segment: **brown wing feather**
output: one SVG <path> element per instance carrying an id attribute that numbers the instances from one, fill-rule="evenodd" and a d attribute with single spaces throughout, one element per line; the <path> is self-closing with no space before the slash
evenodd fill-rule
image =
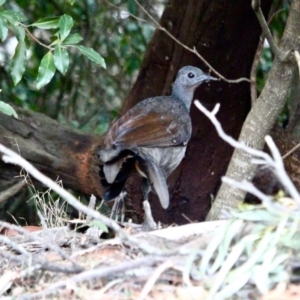
<path id="1" fill-rule="evenodd" d="M 174 118 L 172 115 L 163 115 L 156 112 L 152 112 L 146 115 L 143 114 L 133 117 L 126 115 L 118 120 L 112 127 L 107 136 L 107 141 L 112 145 L 123 148 L 132 147 L 141 147 L 145 146 L 152 147 L 150 146 L 163 147 L 174 145 L 174 139 L 176 139 L 176 126 L 173 126 Z"/>
<path id="2" fill-rule="evenodd" d="M 162 116 L 161 114 L 154 112 L 140 118 L 131 119 L 130 122 L 123 124 L 119 129 L 119 134 L 116 136 L 114 144 L 117 146 L 125 147 L 132 146 L 141 147 L 145 146 L 152 147 L 150 146 L 163 147 L 173 145 L 174 135 L 176 136 L 176 131 L 172 130 L 168 130 L 174 119 L 172 115 Z"/>
<path id="3" fill-rule="evenodd" d="M 186 142 L 190 138 L 191 130 L 191 123 L 189 113 L 184 104 L 171 97 L 163 97 L 150 98 L 141 102 L 127 112 L 113 124 L 106 136 L 105 143 L 106 149 L 110 149 L 114 148 L 119 149 L 128 149 L 136 147 L 165 147 L 177 145 Z"/>

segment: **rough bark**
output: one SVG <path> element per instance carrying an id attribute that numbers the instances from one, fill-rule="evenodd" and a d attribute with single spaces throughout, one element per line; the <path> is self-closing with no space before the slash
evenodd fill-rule
<path id="1" fill-rule="evenodd" d="M 280 61 L 276 57 L 264 88 L 260 96 L 255 103 L 247 117 L 240 135 L 239 140 L 256 149 L 263 149 L 264 143 L 264 138 L 270 131 L 282 110 L 289 95 L 291 85 L 297 69 L 297 65 L 295 61 L 291 59 L 284 61 Z M 222 184 L 217 196 L 216 200 L 207 218 L 209 220 L 214 220 L 222 218 L 225 212 L 232 208 L 236 208 L 240 200 L 244 198 L 245 193 L 242 191 L 226 184 Z M 290 50 L 299 49 L 300 46 L 299 39 L 295 38 L 300 27 L 300 1 L 293 1 L 291 5 L 290 11 L 283 37 L 280 44 L 280 50 L 285 53 Z M 226 174 L 229 177 L 239 181 L 244 179 L 251 180 L 255 171 L 255 166 L 250 162 L 251 156 L 239 150 L 235 150 Z"/>
<path id="2" fill-rule="evenodd" d="M 102 137 L 79 132 L 58 124 L 57 122 L 41 114 L 31 112 L 21 109 L 17 109 L 19 119 L 14 118 L 0 113 L 0 143 L 19 153 L 26 159 L 32 163 L 41 171 L 55 180 L 62 180 L 64 186 L 84 193 L 88 195 L 93 194 L 100 197 L 103 191 L 99 181 L 98 173 L 99 163 L 97 156 L 97 148 L 102 142 Z M 20 169 L 4 163 L 0 160 L 0 178 L 6 180 L 11 180 L 20 175 Z"/>

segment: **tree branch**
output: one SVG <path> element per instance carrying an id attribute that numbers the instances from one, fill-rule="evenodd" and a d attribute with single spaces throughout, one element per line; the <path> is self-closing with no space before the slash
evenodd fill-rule
<path id="1" fill-rule="evenodd" d="M 266 83 L 259 97 L 253 106 L 244 123 L 239 139 L 240 142 L 243 142 L 252 148 L 262 150 L 264 145 L 264 137 L 268 135 L 284 106 L 287 98 L 289 94 L 293 78 L 298 66 L 294 63 L 283 61 L 279 59 L 275 59 Z M 220 218 L 224 212 L 237 207 L 239 203 L 245 196 L 245 192 L 223 183 L 219 190 L 212 208 L 207 217 L 207 220 L 215 220 Z M 300 1 L 293 1 L 291 5 L 290 10 L 283 36 L 281 42 L 280 51 L 285 53 L 292 49 L 298 49 L 300 46 L 300 41 L 294 37 L 298 35 L 300 24 Z M 236 148 L 227 170 L 226 176 L 238 181 L 249 180 L 253 178 L 256 168 L 251 162 L 251 156 L 248 154 Z"/>
<path id="2" fill-rule="evenodd" d="M 265 19 L 262 11 L 260 5 L 260 0 L 252 0 L 252 7 L 256 15 L 261 26 L 263 32 L 269 44 L 271 49 L 274 54 L 279 60 L 284 61 L 286 58 L 289 52 L 287 53 L 283 53 L 276 44 L 275 42 L 268 26 L 268 24 Z"/>

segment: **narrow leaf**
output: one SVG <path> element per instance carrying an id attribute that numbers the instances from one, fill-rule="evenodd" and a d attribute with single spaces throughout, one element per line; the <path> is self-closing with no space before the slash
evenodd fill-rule
<path id="1" fill-rule="evenodd" d="M 54 54 L 54 63 L 57 69 L 63 74 L 65 74 L 68 68 L 69 64 L 69 56 L 67 50 L 58 45 L 55 47 Z"/>
<path id="2" fill-rule="evenodd" d="M 1 15 L 7 19 L 10 23 L 15 25 L 28 19 L 26 17 L 22 12 L 19 12 L 11 10 L 5 10 L 1 12 Z"/>
<path id="3" fill-rule="evenodd" d="M 79 51 L 89 59 L 94 62 L 98 64 L 104 68 L 106 68 L 106 65 L 104 59 L 101 55 L 91 48 L 88 48 L 84 46 L 80 45 L 79 46 L 75 46 Z"/>
<path id="4" fill-rule="evenodd" d="M 59 23 L 60 17 L 48 17 L 40 19 L 39 20 L 32 24 L 30 25 L 36 27 L 43 29 L 48 29 L 59 28 Z"/>
<path id="5" fill-rule="evenodd" d="M 56 70 L 52 53 L 49 51 L 43 58 L 41 61 L 38 71 L 37 82 L 37 89 L 39 89 L 48 84 L 54 75 Z"/>
<path id="6" fill-rule="evenodd" d="M 4 41 L 6 38 L 8 33 L 7 20 L 3 17 L 0 14 L 0 41 Z"/>
<path id="7" fill-rule="evenodd" d="M 137 13 L 137 5 L 135 1 L 133 0 L 128 0 L 128 5 L 127 3 L 128 10 L 130 13 L 136 15 Z"/>
<path id="8" fill-rule="evenodd" d="M 106 233 L 108 233 L 108 229 L 106 225 L 103 223 L 99 221 L 94 220 L 90 222 L 89 225 L 91 227 L 96 227 Z"/>
<path id="9" fill-rule="evenodd" d="M 19 41 L 15 50 L 15 53 L 12 59 L 11 74 L 12 77 L 15 85 L 17 85 L 22 78 L 23 75 L 25 70 L 26 60 L 26 45 L 25 41 Z"/>
<path id="10" fill-rule="evenodd" d="M 60 18 L 59 23 L 59 31 L 60 37 L 62 41 L 68 36 L 74 23 L 72 17 L 68 15 L 65 14 Z"/>
<path id="11" fill-rule="evenodd" d="M 77 33 L 73 34 L 71 34 L 63 41 L 63 45 L 71 45 L 76 44 L 83 40 L 83 38 Z"/>
<path id="12" fill-rule="evenodd" d="M 16 36 L 19 42 L 20 41 L 24 41 L 25 37 L 25 29 L 21 26 L 18 24 L 14 25 L 16 24 L 11 24 L 11 26 L 15 32 Z"/>
<path id="13" fill-rule="evenodd" d="M 11 115 L 15 117 L 16 118 L 18 118 L 18 116 L 16 112 L 13 108 L 13 107 L 6 103 L 2 101 L 0 101 L 0 112 L 1 112 L 7 115 L 11 116 Z"/>

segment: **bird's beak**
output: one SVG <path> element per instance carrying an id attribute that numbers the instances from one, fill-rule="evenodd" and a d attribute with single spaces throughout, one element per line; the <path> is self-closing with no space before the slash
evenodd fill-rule
<path id="1" fill-rule="evenodd" d="M 205 82 L 212 81 L 216 81 L 219 79 L 214 77 L 213 77 L 209 75 L 206 75 L 204 80 Z"/>

